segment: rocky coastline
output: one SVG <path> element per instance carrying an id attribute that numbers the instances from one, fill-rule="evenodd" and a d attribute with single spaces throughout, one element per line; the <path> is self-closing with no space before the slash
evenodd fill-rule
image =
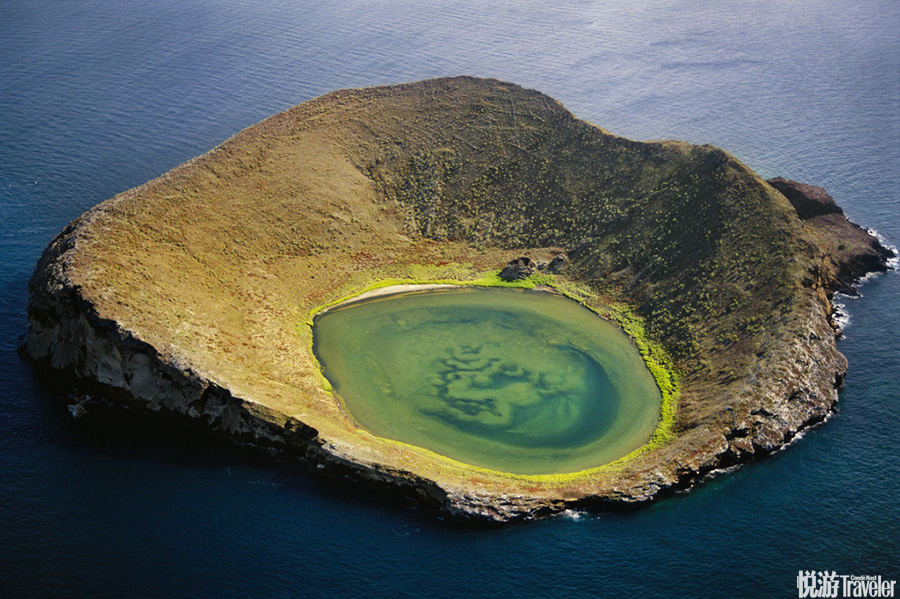
<path id="1" fill-rule="evenodd" d="M 698 333 L 690 352 L 675 343 L 680 333 L 652 326 L 668 317 L 647 294 L 664 289 L 667 279 L 653 272 L 654 265 L 621 264 L 606 241 L 528 244 L 502 242 L 500 233 L 485 256 L 483 235 L 492 223 L 476 219 L 455 231 L 437 216 L 403 198 L 392 201 L 384 186 L 392 175 L 378 170 L 386 158 L 361 169 L 357 155 L 350 162 L 380 189 L 362 209 L 391 214 L 383 231 L 366 231 L 363 212 L 340 216 L 345 240 L 356 226 L 364 237 L 350 251 L 336 246 L 333 254 L 366 261 L 370 273 L 377 259 L 360 255 L 377 240 L 406 244 L 419 261 L 442 268 L 481 259 L 500 272 L 499 256 L 519 255 L 503 269 L 508 280 L 524 280 L 537 271 L 561 272 L 598 290 L 598 297 L 609 295 L 596 273 L 599 247 L 610 248 L 603 277 L 629 296 L 662 344 L 670 348 L 683 375 L 674 439 L 611 470 L 568 480 L 511 480 L 499 473 L 475 472 L 423 455 L 414 448 L 400 451 L 360 432 L 321 390 L 314 367 L 305 367 L 297 384 L 276 366 L 257 367 L 265 348 L 241 341 L 260 378 L 226 347 L 226 327 L 205 339 L 201 319 L 182 337 L 166 336 L 201 308 L 206 297 L 187 302 L 171 296 L 162 281 L 156 281 L 173 314 L 172 325 L 154 325 L 159 319 L 154 311 L 142 321 L 144 307 L 128 305 L 116 293 L 132 283 L 108 274 L 134 266 L 117 255 L 122 242 L 106 243 L 104 236 L 131 225 L 118 216 L 135 214 L 136 201 L 154 192 L 152 184 L 118 197 L 77 219 L 49 244 L 30 282 L 28 356 L 50 369 L 69 372 L 99 387 L 104 401 L 150 413 L 172 415 L 228 437 L 295 457 L 313 471 L 348 477 L 410 495 L 450 517 L 475 522 L 494 523 L 542 518 L 571 509 L 618 509 L 638 506 L 693 486 L 714 471 L 765 456 L 791 443 L 802 430 L 825 420 L 833 413 L 848 363 L 837 349 L 831 297 L 835 292 L 853 293 L 855 283 L 868 273 L 885 271 L 893 252 L 848 219 L 823 189 L 779 179 L 759 183 L 763 194 L 781 194 L 797 216 L 778 206 L 777 213 L 802 240 L 796 254 L 806 260 L 789 297 L 776 304 L 782 311 L 776 335 L 769 338 L 748 311 L 730 337 L 713 337 Z M 184 166 L 155 185 L 179 190 L 211 172 L 224 179 L 221 156 L 282 129 L 290 118 L 272 119 L 212 156 Z M 239 268 L 244 292 L 256 306 L 274 304 L 249 278 L 260 263 L 249 252 Z M 257 314 L 259 331 L 289 328 L 277 323 L 301 320 L 283 307 L 267 320 Z M 311 264 L 323 260 L 324 242 L 307 240 L 310 248 L 297 253 Z M 194 248 L 188 253 L 209 272 L 219 267 Z M 330 296 L 310 295 L 309 303 L 340 296 L 346 289 L 335 282 Z M 399 87 L 395 94 L 435 93 L 427 84 L 422 88 Z M 467 80 L 458 85 L 484 86 L 493 94 L 498 83 Z M 357 98 L 337 94 L 327 101 L 342 106 Z M 706 362 L 725 363 L 736 355 L 735 373 Z M 166 249 L 180 242 L 165 232 Z M 308 270 L 305 282 L 326 275 Z M 450 266 L 441 260 L 448 252 L 456 252 Z M 231 354 L 235 367 L 216 361 Z M 746 289 L 756 289 L 756 281 L 749 276 Z M 213 280 L 208 297 L 218 297 Z M 609 229 L 618 236 L 616 220 Z"/>

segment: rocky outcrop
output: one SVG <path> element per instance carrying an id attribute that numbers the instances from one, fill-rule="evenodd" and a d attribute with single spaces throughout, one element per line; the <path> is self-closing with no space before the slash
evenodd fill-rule
<path id="1" fill-rule="evenodd" d="M 564 254 L 559 254 L 552 259 L 543 269 L 541 263 L 537 267 L 548 274 L 561 274 L 565 272 L 569 264 L 569 258 Z"/>
<path id="2" fill-rule="evenodd" d="M 502 280 L 509 281 L 525 280 L 537 271 L 537 263 L 529 257 L 520 257 L 509 262 L 501 271 L 499 275 Z"/>
<path id="3" fill-rule="evenodd" d="M 818 247 L 822 266 L 817 273 L 823 286 L 830 292 L 838 291 L 850 295 L 856 295 L 855 283 L 869 273 L 887 271 L 890 258 L 895 258 L 895 251 L 884 246 L 876 236 L 846 218 L 843 211 L 823 188 L 777 177 L 766 181 L 784 195 L 795 209 L 799 218 L 803 221 L 808 237 Z"/>
<path id="4" fill-rule="evenodd" d="M 857 295 L 856 282 L 870 273 L 884 272 L 888 270 L 890 260 L 896 256 L 893 250 L 884 246 L 879 239 L 866 230 L 840 215 L 831 214 L 815 217 L 807 221 L 807 225 L 817 228 L 817 237 L 823 240 L 820 246 L 825 246 L 823 252 L 829 252 L 823 262 L 822 274 L 828 289 L 850 295 Z"/>
<path id="5" fill-rule="evenodd" d="M 527 256 L 514 259 L 505 265 L 499 273 L 499 277 L 504 280 L 511 282 L 524 280 L 539 271 L 549 274 L 561 274 L 565 272 L 569 264 L 569 258 L 564 254 L 555 255 L 550 261 L 536 261 Z"/>
<path id="6" fill-rule="evenodd" d="M 843 210 L 837 205 L 832 197 L 824 188 L 778 177 L 766 181 L 785 196 L 796 210 L 800 220 L 806 220 L 813 217 L 828 214 L 843 214 Z"/>

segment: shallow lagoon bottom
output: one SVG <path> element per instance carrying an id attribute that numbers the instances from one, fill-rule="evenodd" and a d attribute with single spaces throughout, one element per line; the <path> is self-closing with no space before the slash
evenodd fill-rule
<path id="1" fill-rule="evenodd" d="M 658 423 L 661 394 L 632 341 L 620 328 L 568 298 L 552 293 L 518 289 L 462 288 L 391 295 L 345 304 L 318 315 L 314 325 L 314 350 L 337 397 L 360 425 L 379 436 L 422 447 L 465 463 L 512 474 L 550 474 L 580 471 L 612 462 L 646 443 Z"/>

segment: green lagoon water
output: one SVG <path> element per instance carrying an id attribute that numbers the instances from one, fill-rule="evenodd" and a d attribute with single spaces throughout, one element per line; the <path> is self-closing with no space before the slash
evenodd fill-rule
<path id="1" fill-rule="evenodd" d="M 314 349 L 328 379 L 349 413 L 365 428 L 380 436 L 419 446 L 460 461 L 500 471 L 522 474 L 543 474 L 578 471 L 611 462 L 646 443 L 659 420 L 660 392 L 631 340 L 617 327 L 575 302 L 556 294 L 515 289 L 463 288 L 392 295 L 346 304 L 317 316 L 314 326 Z"/>

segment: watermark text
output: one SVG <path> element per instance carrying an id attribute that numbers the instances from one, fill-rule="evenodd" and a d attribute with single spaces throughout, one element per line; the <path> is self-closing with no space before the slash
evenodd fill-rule
<path id="1" fill-rule="evenodd" d="M 864 575 L 840 575 L 834 571 L 801 571 L 797 575 L 797 587 L 800 598 L 875 597 L 873 598 L 895 597 L 895 589 L 896 581 L 883 579 L 882 576 Z"/>

